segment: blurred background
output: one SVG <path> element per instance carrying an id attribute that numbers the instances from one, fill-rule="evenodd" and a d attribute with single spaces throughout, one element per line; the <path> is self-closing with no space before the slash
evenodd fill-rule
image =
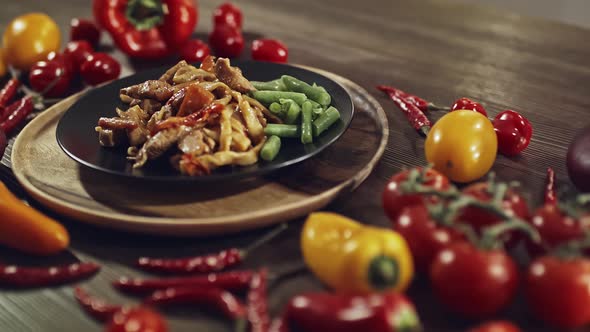
<path id="1" fill-rule="evenodd" d="M 586 0 L 460 0 L 466 2 L 478 3 L 483 5 L 496 7 L 526 15 L 539 17 L 585 27 L 590 29 L 590 1 Z"/>

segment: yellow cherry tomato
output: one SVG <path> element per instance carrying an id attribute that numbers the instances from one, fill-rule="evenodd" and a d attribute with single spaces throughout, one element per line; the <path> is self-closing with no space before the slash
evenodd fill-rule
<path id="1" fill-rule="evenodd" d="M 48 53 L 59 50 L 61 37 L 59 28 L 55 22 L 47 15 L 40 13 L 30 13 L 18 17 L 9 23 L 4 33 L 3 38 L 4 58 L 7 64 L 21 70 L 27 70 L 35 63 L 42 60 L 45 60 Z"/>
<path id="2" fill-rule="evenodd" d="M 482 177 L 490 170 L 496 158 L 497 150 L 497 137 L 492 124 L 490 120 L 480 113 L 469 110 L 457 110 L 447 114 L 437 121 L 431 129 L 426 139 L 425 146 L 425 153 L 427 161 L 432 164 L 434 168 L 444 174 L 454 182 L 469 182 Z"/>
<path id="3" fill-rule="evenodd" d="M 0 49 L 0 78 L 2 77 L 6 74 L 7 70 L 4 58 L 3 51 L 4 50 Z"/>

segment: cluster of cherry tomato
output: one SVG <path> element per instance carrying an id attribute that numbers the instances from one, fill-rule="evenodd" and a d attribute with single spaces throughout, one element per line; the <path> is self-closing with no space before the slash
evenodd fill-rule
<path id="1" fill-rule="evenodd" d="M 214 29 L 209 36 L 209 44 L 217 56 L 233 58 L 240 56 L 244 49 L 244 40 L 242 32 L 243 22 L 243 16 L 241 10 L 233 4 L 228 2 L 221 5 L 215 9 L 213 16 Z M 288 60 L 288 48 L 281 42 L 274 39 L 257 39 L 252 42 L 251 49 L 251 55 L 254 60 L 284 63 Z M 183 59 L 190 62 L 200 62 L 211 53 L 208 45 L 204 42 L 198 39 L 190 39 L 180 50 L 180 54 Z"/>
<path id="2" fill-rule="evenodd" d="M 507 184 L 493 181 L 475 183 L 460 190 L 454 187 L 446 176 L 436 170 L 417 168 L 396 173 L 388 183 L 382 195 L 384 209 L 393 226 L 407 241 L 412 253 L 417 271 L 428 274 L 435 296 L 451 311 L 470 318 L 482 319 L 494 315 L 511 303 L 520 284 L 524 285 L 524 292 L 531 311 L 538 319 L 563 329 L 582 326 L 590 323 L 590 313 L 586 308 L 590 307 L 590 260 L 584 256 L 590 246 L 590 239 L 587 235 L 590 226 L 590 213 L 586 207 L 587 197 L 578 195 L 577 202 L 560 202 L 556 199 L 553 170 L 549 169 L 545 204 L 531 213 L 528 204 L 514 188 Z M 523 242 L 532 260 L 525 271 L 520 271 L 510 251 Z"/>
<path id="3" fill-rule="evenodd" d="M 121 66 L 114 58 L 105 53 L 94 51 L 94 47 L 98 44 L 100 37 L 100 31 L 91 21 L 80 19 L 73 19 L 71 25 L 71 41 L 67 43 L 63 51 L 49 53 L 46 60 L 37 62 L 29 70 L 29 83 L 32 89 L 47 97 L 63 97 L 70 89 L 78 74 L 87 85 L 97 85 L 118 78 L 121 71 Z"/>

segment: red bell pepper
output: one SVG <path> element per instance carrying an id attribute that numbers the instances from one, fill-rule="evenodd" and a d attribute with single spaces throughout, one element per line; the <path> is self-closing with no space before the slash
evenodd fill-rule
<path id="1" fill-rule="evenodd" d="M 196 0 L 94 0 L 93 9 L 95 20 L 100 26 L 109 32 L 118 48 L 131 57 L 143 59 L 158 59 L 169 55 L 185 43 L 190 37 L 197 23 L 198 17 L 198 12 Z"/>

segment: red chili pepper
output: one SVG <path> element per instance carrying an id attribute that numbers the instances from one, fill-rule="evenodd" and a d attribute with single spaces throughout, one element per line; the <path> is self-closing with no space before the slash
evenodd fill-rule
<path id="1" fill-rule="evenodd" d="M 139 294 L 147 293 L 168 288 L 179 287 L 215 287 L 227 290 L 236 291 L 242 291 L 247 289 L 255 272 L 248 270 L 235 271 L 222 273 L 212 273 L 204 276 L 169 278 L 156 278 L 152 279 L 130 278 L 122 277 L 117 281 L 113 282 L 113 286 L 124 292 Z"/>
<path id="2" fill-rule="evenodd" d="M 547 181 L 545 189 L 545 193 L 544 202 L 547 205 L 555 205 L 557 201 L 557 198 L 555 186 L 555 173 L 554 171 L 550 166 L 547 170 Z"/>
<path id="3" fill-rule="evenodd" d="M 86 291 L 79 287 L 74 288 L 74 295 L 76 299 L 86 312 L 93 317 L 101 322 L 105 322 L 112 318 L 113 315 L 123 308 L 119 305 L 114 305 L 108 304 L 101 299 L 96 298 L 87 293 Z"/>
<path id="4" fill-rule="evenodd" d="M 33 102 L 31 96 L 27 96 L 23 98 L 12 104 L 7 108 L 11 111 L 9 116 L 0 123 L 0 130 L 4 131 L 7 135 L 11 133 L 16 127 L 22 123 L 25 119 L 33 110 Z M 13 109 L 13 104 L 15 105 Z"/>
<path id="5" fill-rule="evenodd" d="M 132 57 L 147 59 L 159 59 L 168 55 L 175 51 L 185 43 L 191 35 L 197 22 L 197 11 L 196 2 L 192 0 L 94 0 L 93 5 L 94 16 L 97 23 L 110 33 L 115 43 L 123 52 Z"/>
<path id="6" fill-rule="evenodd" d="M 263 269 L 253 276 L 250 285 L 250 289 L 247 296 L 248 304 L 248 312 L 247 316 L 251 327 L 251 332 L 268 332 L 270 327 L 270 319 L 268 311 L 267 294 L 267 279 L 268 271 Z"/>
<path id="7" fill-rule="evenodd" d="M 246 249 L 231 248 L 215 253 L 200 256 L 171 259 L 164 259 L 144 257 L 139 258 L 137 265 L 141 268 L 148 271 L 179 274 L 188 273 L 204 273 L 217 272 L 237 265 L 242 262 L 245 257 L 253 250 L 266 243 L 278 235 L 288 227 L 285 223 L 281 225 L 251 244 Z"/>
<path id="8" fill-rule="evenodd" d="M 291 299 L 287 306 L 284 319 L 296 326 L 298 331 L 315 332 L 337 331 L 342 332 L 351 332 L 368 331 L 372 332 L 419 331 L 420 327 L 419 321 L 413 305 L 407 298 L 396 292 L 378 293 L 364 295 L 357 295 L 322 293 L 312 293 L 297 296 Z"/>
<path id="9" fill-rule="evenodd" d="M 146 299 L 145 303 L 149 305 L 189 304 L 213 306 L 224 314 L 228 318 L 234 320 L 235 328 L 237 332 L 241 331 L 245 332 L 247 328 L 246 314 L 246 310 L 243 304 L 233 295 L 228 291 L 217 288 L 211 288 L 205 289 L 203 288 L 185 287 L 179 288 L 170 288 L 154 292 L 151 296 Z"/>
<path id="10" fill-rule="evenodd" d="M 25 288 L 51 286 L 75 281 L 84 279 L 95 274 L 100 269 L 99 265 L 92 263 L 76 263 L 74 264 L 59 266 L 55 266 L 47 268 L 40 268 L 24 267 L 12 265 L 0 265 L 0 285 Z"/>
<path id="11" fill-rule="evenodd" d="M 0 89 L 0 107 L 4 107 L 7 106 L 8 102 L 13 99 L 17 92 L 20 85 L 20 81 L 15 78 L 11 78 L 5 85 L 1 91 Z"/>
<path id="12" fill-rule="evenodd" d="M 168 118 L 156 124 L 155 128 L 152 130 L 151 134 L 154 135 L 158 132 L 162 130 L 179 126 L 183 125 L 190 127 L 194 126 L 200 123 L 207 122 L 211 114 L 219 114 L 224 108 L 224 106 L 218 103 L 213 103 L 199 111 L 193 113 L 187 116 L 183 117 L 179 117 L 177 116 Z"/>
<path id="13" fill-rule="evenodd" d="M 378 86 L 377 88 L 382 91 L 388 94 L 390 98 L 403 112 L 410 123 L 414 129 L 418 131 L 424 135 L 426 135 L 430 129 L 431 123 L 421 109 L 412 102 L 402 97 L 400 93 L 391 90 L 387 87 L 383 86 Z"/>
<path id="14" fill-rule="evenodd" d="M 401 90 L 390 86 L 380 85 L 376 87 L 382 91 L 388 93 L 392 93 L 398 96 L 403 99 L 404 99 L 413 104 L 417 107 L 423 112 L 434 110 L 439 111 L 448 111 L 451 109 L 448 107 L 438 106 L 419 97 L 414 95 L 409 94 Z"/>

